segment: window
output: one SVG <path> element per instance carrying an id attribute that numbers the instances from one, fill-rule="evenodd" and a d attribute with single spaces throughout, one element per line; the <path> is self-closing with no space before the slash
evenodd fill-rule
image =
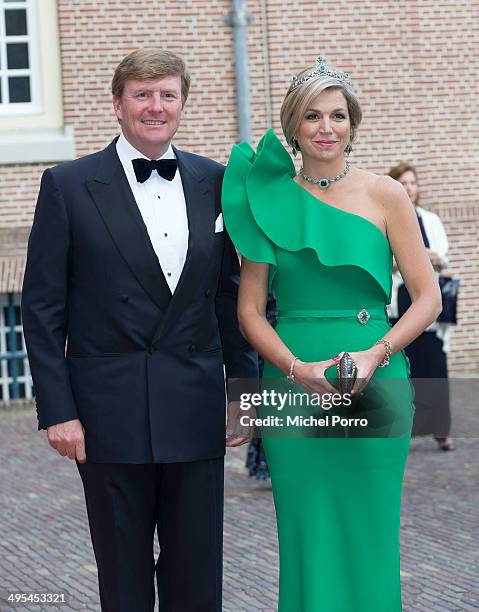
<path id="1" fill-rule="evenodd" d="M 75 143 L 73 126 L 64 124 L 62 101 L 61 66 L 58 21 L 58 0 L 0 0 L 0 164 L 34 163 L 64 161 L 75 158 Z"/>
<path id="2" fill-rule="evenodd" d="M 38 62 L 37 33 L 38 29 L 35 0 L 0 0 L 0 115 L 9 115 L 41 112 L 42 108 L 40 90 L 40 78 Z"/>
<path id="3" fill-rule="evenodd" d="M 20 294 L 0 294 L 0 401 L 8 401 L 14 399 L 32 399 L 32 384 L 21 322 L 20 299 Z"/>

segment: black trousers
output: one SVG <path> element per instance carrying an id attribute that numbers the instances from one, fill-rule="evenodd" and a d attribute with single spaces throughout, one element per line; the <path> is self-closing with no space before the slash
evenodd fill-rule
<path id="1" fill-rule="evenodd" d="M 98 569 L 102 612 L 153 612 L 155 603 L 154 577 L 156 573 L 160 612 L 222 612 L 222 570 L 224 457 L 216 459 L 182 463 L 137 465 L 131 464 L 77 464 L 84 487 L 91 536 Z M 155 529 L 158 535 L 160 555 L 155 563 L 153 548 Z"/>
<path id="2" fill-rule="evenodd" d="M 436 336 L 434 331 L 425 331 L 405 348 L 405 352 L 410 361 L 411 377 L 415 392 L 414 404 L 416 408 L 413 425 L 412 435 L 416 436 L 432 434 L 439 437 L 446 437 L 450 434 L 451 424 L 450 395 L 447 361 L 447 356 L 443 349 L 443 341 Z M 395 324 L 397 320 L 392 319 L 390 323 Z"/>

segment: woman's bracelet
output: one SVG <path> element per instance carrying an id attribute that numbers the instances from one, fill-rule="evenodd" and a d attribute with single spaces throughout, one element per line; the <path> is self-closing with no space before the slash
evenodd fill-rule
<path id="1" fill-rule="evenodd" d="M 378 367 L 384 367 L 389 365 L 390 364 L 390 360 L 392 353 L 392 346 L 390 342 L 386 339 L 383 338 L 375 342 L 375 345 L 382 344 L 384 345 L 386 349 L 386 353 L 384 358 Z"/>
<path id="2" fill-rule="evenodd" d="M 287 379 L 291 382 L 295 382 L 294 369 L 295 364 L 298 359 L 297 357 L 293 357 L 292 361 L 291 362 L 289 373 L 287 376 Z"/>

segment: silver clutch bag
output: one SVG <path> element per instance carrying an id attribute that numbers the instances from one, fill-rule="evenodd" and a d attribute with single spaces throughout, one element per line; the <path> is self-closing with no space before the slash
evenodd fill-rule
<path id="1" fill-rule="evenodd" d="M 339 384 L 339 390 L 341 394 L 349 394 L 353 387 L 357 374 L 357 368 L 349 353 L 345 352 L 337 364 L 337 372 Z"/>

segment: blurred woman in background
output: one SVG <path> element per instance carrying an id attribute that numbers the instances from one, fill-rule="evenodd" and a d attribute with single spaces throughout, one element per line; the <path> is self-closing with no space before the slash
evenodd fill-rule
<path id="1" fill-rule="evenodd" d="M 449 347 L 450 323 L 441 322 L 440 318 L 430 325 L 424 332 L 404 349 L 410 361 L 411 379 L 435 379 L 434 384 L 415 383 L 416 394 L 415 399 L 416 410 L 412 435 L 433 434 L 441 450 L 448 451 L 456 449 L 449 436 L 451 419 L 447 361 L 447 354 Z M 426 249 L 432 265 L 438 276 L 441 271 L 447 267 L 448 239 L 443 225 L 438 215 L 419 206 L 419 194 L 417 172 L 413 166 L 404 161 L 390 169 L 389 175 L 402 184 L 414 205 Z M 394 270 L 391 302 L 389 309 L 391 323 L 395 324 L 411 304 L 411 300 L 394 260 Z"/>

